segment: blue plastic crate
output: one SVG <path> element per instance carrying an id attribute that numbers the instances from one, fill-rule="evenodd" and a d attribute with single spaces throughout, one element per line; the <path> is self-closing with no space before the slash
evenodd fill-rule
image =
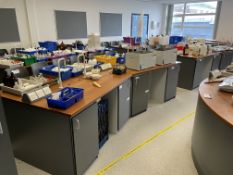
<path id="1" fill-rule="evenodd" d="M 56 77 L 58 77 L 58 72 L 55 72 L 51 70 L 55 67 L 57 66 L 51 65 L 47 66 L 46 66 L 41 69 L 40 68 L 40 73 L 44 74 L 45 75 Z M 71 78 L 72 74 L 72 69 L 73 69 L 72 67 L 68 67 L 70 70 L 66 72 L 61 72 L 61 78 L 63 81 L 68 79 Z"/>
<path id="2" fill-rule="evenodd" d="M 51 41 L 45 41 L 43 42 L 39 42 L 40 47 L 46 48 L 49 52 L 51 52 L 57 50 L 57 42 Z"/>
<path id="3" fill-rule="evenodd" d="M 37 62 L 44 62 L 48 61 L 48 58 L 44 58 L 40 59 L 37 58 Z"/>
<path id="4" fill-rule="evenodd" d="M 169 44 L 174 45 L 179 43 L 183 41 L 184 38 L 181 36 L 170 36 L 170 39 Z"/>
<path id="5" fill-rule="evenodd" d="M 72 71 L 72 77 L 76 77 L 82 75 L 83 71 L 80 71 L 78 72 L 73 73 Z"/>
<path id="6" fill-rule="evenodd" d="M 74 88 L 66 87 L 60 91 L 60 95 L 58 100 L 52 99 L 53 94 L 48 97 L 47 98 L 47 102 L 49 107 L 54 108 L 62 109 L 66 109 L 70 107 L 81 100 L 82 98 L 83 100 L 84 93 L 84 89 L 78 88 Z"/>
<path id="7" fill-rule="evenodd" d="M 34 55 L 38 52 L 36 51 L 31 51 L 31 52 L 23 50 L 18 50 L 17 53 L 22 54 L 33 56 Z"/>

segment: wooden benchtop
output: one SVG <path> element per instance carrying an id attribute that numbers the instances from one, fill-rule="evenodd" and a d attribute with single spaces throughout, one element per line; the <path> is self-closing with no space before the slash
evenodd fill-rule
<path id="1" fill-rule="evenodd" d="M 219 91 L 218 87 L 219 83 L 214 83 L 208 84 L 204 83 L 208 80 L 206 80 L 202 82 L 199 88 L 200 97 L 204 102 L 215 114 L 227 124 L 231 127 L 233 128 L 233 102 L 232 98 L 233 94 L 232 93 L 228 93 L 221 91 Z M 210 99 L 204 98 L 205 93 L 206 94 L 209 94 L 214 98 Z"/>
<path id="2" fill-rule="evenodd" d="M 204 56 L 200 56 L 196 57 L 188 55 L 179 55 L 178 57 L 190 59 L 197 60 L 205 59 L 215 55 L 218 55 L 220 53 L 214 53 Z"/>
<path id="3" fill-rule="evenodd" d="M 92 85 L 93 81 L 91 80 L 84 79 L 83 76 L 78 77 L 63 81 L 63 85 L 64 87 L 68 87 L 83 88 L 84 90 L 84 98 L 79 102 L 75 104 L 69 108 L 65 110 L 61 110 L 53 108 L 48 107 L 46 99 L 43 99 L 28 105 L 44 109 L 51 111 L 60 113 L 68 117 L 72 117 L 76 115 L 100 98 L 107 94 L 127 80 L 133 76 L 143 73 L 151 71 L 165 68 L 170 67 L 175 65 L 173 64 L 168 64 L 170 65 L 157 66 L 143 70 L 139 71 L 133 70 L 128 70 L 126 74 L 120 75 L 114 75 L 112 74 L 112 70 L 105 71 L 101 73 L 102 77 L 101 79 L 97 81 L 102 87 L 100 89 Z M 0 97 L 4 98 L 18 102 L 22 102 L 21 98 L 22 97 L 3 92 L 0 92 Z M 51 86 L 51 88 L 52 92 L 56 92 L 60 89 L 58 89 L 58 85 L 53 85 L 55 86 Z"/>

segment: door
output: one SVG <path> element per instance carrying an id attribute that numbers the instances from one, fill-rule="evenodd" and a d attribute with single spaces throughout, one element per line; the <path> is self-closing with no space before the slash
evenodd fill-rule
<path id="1" fill-rule="evenodd" d="M 133 77 L 132 80 L 132 107 L 131 116 L 135 116 L 136 115 L 147 110 L 149 94 L 149 75 L 148 73 L 144 73 Z"/>
<path id="2" fill-rule="evenodd" d="M 85 171 L 97 157 L 98 155 L 99 150 L 98 135 L 98 108 L 97 103 L 96 103 L 91 106 L 79 114 L 74 118 L 72 119 L 73 121 L 74 142 L 74 144 L 76 161 L 77 175 L 82 175 Z"/>
<path id="3" fill-rule="evenodd" d="M 131 89 L 131 80 L 129 79 L 120 86 L 119 87 L 119 94 L 118 99 L 119 97 L 118 104 L 119 107 L 118 112 L 118 130 L 120 130 L 128 120 L 130 116 L 130 111 L 131 105 L 130 101 Z"/>
<path id="4" fill-rule="evenodd" d="M 165 101 L 167 101 L 173 98 L 175 98 L 177 90 L 178 79 L 179 77 L 180 68 L 180 64 L 178 64 L 168 68 L 166 84 L 165 99 Z"/>
<path id="5" fill-rule="evenodd" d="M 3 175 L 17 175 L 17 172 L 15 163 L 12 149 L 8 132 L 5 119 L 5 115 L 4 115 L 2 103 L 2 102 L 0 97 L 0 174 Z"/>

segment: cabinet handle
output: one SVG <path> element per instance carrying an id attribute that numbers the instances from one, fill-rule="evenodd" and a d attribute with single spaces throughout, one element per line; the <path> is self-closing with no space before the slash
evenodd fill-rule
<path id="1" fill-rule="evenodd" d="M 0 134 L 2 135 L 3 134 L 3 130 L 1 122 L 0 123 Z"/>
<path id="2" fill-rule="evenodd" d="M 77 127 L 74 129 L 79 130 L 80 130 L 80 122 L 77 118 L 76 120 L 75 118 L 76 124 Z"/>
<path id="3" fill-rule="evenodd" d="M 135 77 L 136 82 L 136 86 L 138 83 L 138 79 L 139 81 L 140 77 Z"/>
<path id="4" fill-rule="evenodd" d="M 130 101 L 130 97 L 126 97 L 128 98 L 125 100 Z"/>
<path id="5" fill-rule="evenodd" d="M 201 62 L 202 62 L 202 59 L 198 60 Z"/>
<path id="6" fill-rule="evenodd" d="M 119 87 L 119 89 L 120 91 L 123 87 L 121 84 Z"/>
<path id="7" fill-rule="evenodd" d="M 146 94 L 150 92 L 150 90 L 146 90 L 145 92 Z"/>
<path id="8" fill-rule="evenodd" d="M 174 70 L 175 68 L 175 66 L 173 66 L 172 65 L 171 70 Z"/>

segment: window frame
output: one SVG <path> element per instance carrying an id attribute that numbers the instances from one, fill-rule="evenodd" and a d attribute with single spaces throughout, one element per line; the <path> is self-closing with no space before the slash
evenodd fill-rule
<path id="1" fill-rule="evenodd" d="M 204 2 L 202 1 L 196 1 L 194 2 L 185 2 L 170 4 L 168 6 L 168 18 L 167 22 L 168 22 L 166 31 L 167 35 L 171 35 L 172 27 L 173 17 L 181 17 L 182 19 L 181 26 L 182 30 L 182 34 L 183 33 L 185 26 L 184 28 L 185 17 L 190 16 L 215 16 L 214 24 L 213 37 L 212 39 L 214 39 L 216 38 L 219 22 L 220 15 L 221 11 L 222 3 L 221 1 L 217 1 L 216 13 L 209 13 L 191 14 L 186 14 L 187 3 L 188 4 L 193 3 L 197 3 Z M 184 4 L 184 9 L 183 14 L 181 14 L 173 15 L 174 9 L 174 5 L 176 4 Z M 211 1 L 203 1 L 205 2 L 211 2 Z M 198 28 L 198 26 L 194 26 L 197 28 Z"/>

